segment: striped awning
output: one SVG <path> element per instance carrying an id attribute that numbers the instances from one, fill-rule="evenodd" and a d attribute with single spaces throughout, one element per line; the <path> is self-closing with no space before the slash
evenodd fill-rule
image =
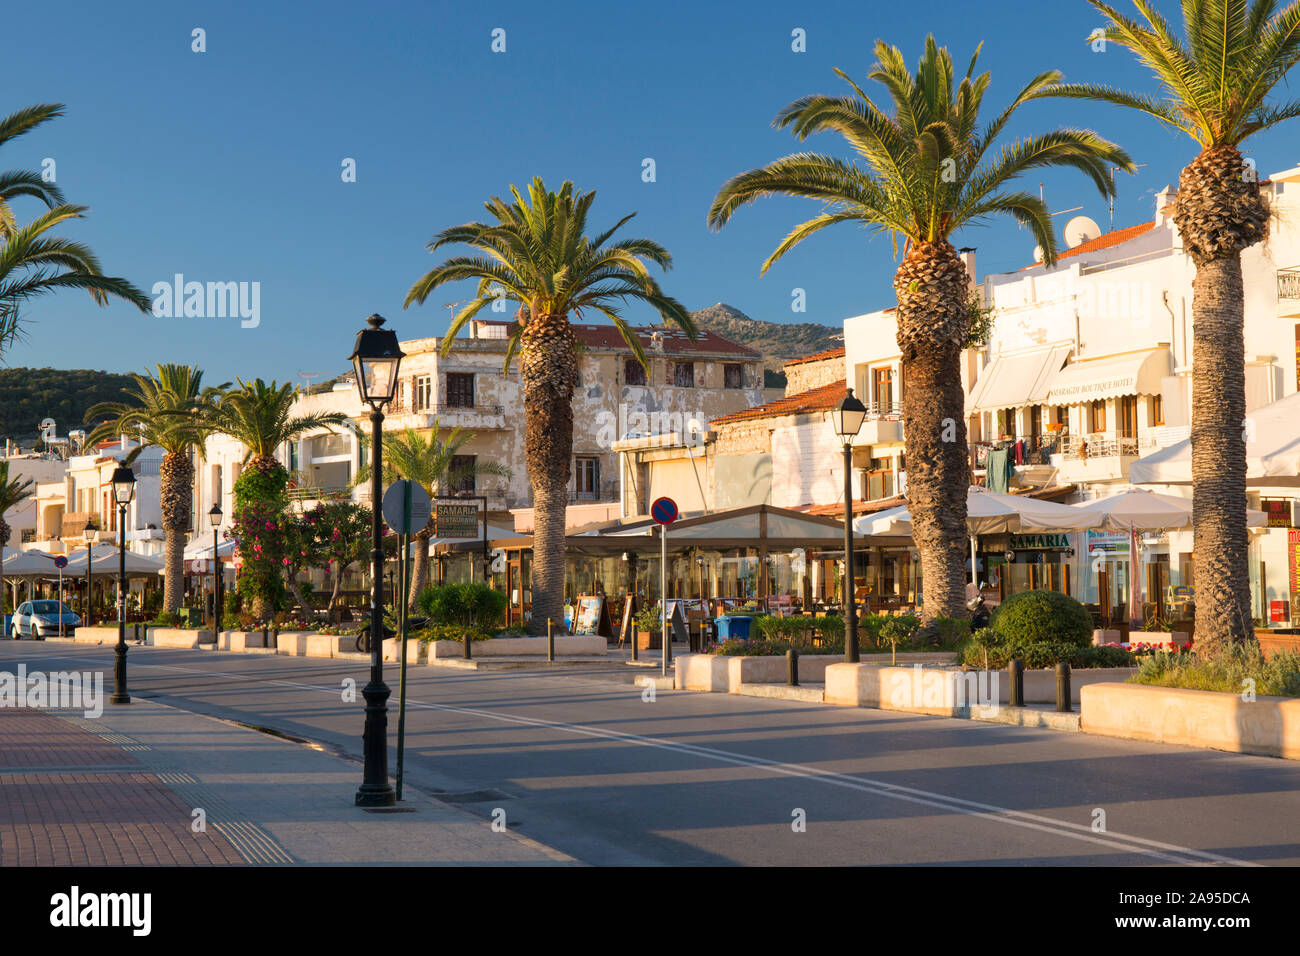
<path id="1" fill-rule="evenodd" d="M 1046 403 L 1057 405 L 1071 405 L 1121 396 L 1162 394 L 1162 380 L 1172 373 L 1173 363 L 1171 352 L 1166 346 L 1072 363 L 1059 371 L 1051 381 Z"/>
<path id="2" fill-rule="evenodd" d="M 1026 406 L 1046 403 L 1049 384 L 1065 363 L 1072 349 L 1072 344 L 1064 343 L 1044 349 L 1014 355 L 1000 356 L 980 371 L 967 403 L 968 413 Z"/>

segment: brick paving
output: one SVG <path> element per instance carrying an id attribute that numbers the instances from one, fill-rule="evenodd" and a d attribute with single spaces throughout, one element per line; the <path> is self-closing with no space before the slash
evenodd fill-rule
<path id="1" fill-rule="evenodd" d="M 211 828 L 197 834 L 191 830 L 191 808 L 118 743 L 76 727 L 50 712 L 0 708 L 0 866 L 241 864 L 245 861 L 227 839 Z"/>

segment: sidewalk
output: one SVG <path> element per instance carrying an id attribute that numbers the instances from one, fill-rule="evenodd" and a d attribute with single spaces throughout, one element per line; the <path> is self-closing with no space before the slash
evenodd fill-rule
<path id="1" fill-rule="evenodd" d="M 70 711 L 0 708 L 0 866 L 63 865 L 551 865 L 574 862 L 568 857 L 509 831 L 494 832 L 486 820 L 407 788 L 398 810 L 369 811 L 353 806 L 362 771 L 359 764 L 316 749 L 137 697 L 129 707 L 106 707 L 102 716 L 92 720 Z M 201 809 L 207 825 L 194 833 L 195 809 Z"/>

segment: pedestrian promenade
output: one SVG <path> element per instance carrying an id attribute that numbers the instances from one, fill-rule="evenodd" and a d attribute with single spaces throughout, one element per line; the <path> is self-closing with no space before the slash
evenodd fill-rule
<path id="1" fill-rule="evenodd" d="M 0 708 L 0 866 L 101 865 L 553 865 L 573 862 L 568 857 L 507 830 L 494 831 L 489 821 L 408 787 L 397 810 L 369 811 L 353 806 L 362 768 L 356 763 L 316 748 L 137 697 L 130 706 L 106 707 L 101 717 L 89 719 L 74 711 Z"/>

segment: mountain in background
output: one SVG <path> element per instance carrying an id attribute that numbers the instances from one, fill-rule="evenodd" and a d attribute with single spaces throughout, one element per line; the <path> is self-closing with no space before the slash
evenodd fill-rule
<path id="1" fill-rule="evenodd" d="M 722 303 L 690 313 L 699 327 L 761 352 L 769 386 L 785 384 L 781 367 L 784 362 L 844 345 L 843 329 L 815 323 L 779 323 L 753 319 L 738 309 Z"/>
<path id="2" fill-rule="evenodd" d="M 135 385 L 130 376 L 93 370 L 63 370 L 47 368 L 0 368 L 0 444 L 5 436 L 28 445 L 39 437 L 41 421 L 47 417 L 55 420 L 57 436 L 66 437 L 68 430 L 86 426 L 85 415 L 87 410 L 98 402 L 123 400 L 122 389 Z"/>

